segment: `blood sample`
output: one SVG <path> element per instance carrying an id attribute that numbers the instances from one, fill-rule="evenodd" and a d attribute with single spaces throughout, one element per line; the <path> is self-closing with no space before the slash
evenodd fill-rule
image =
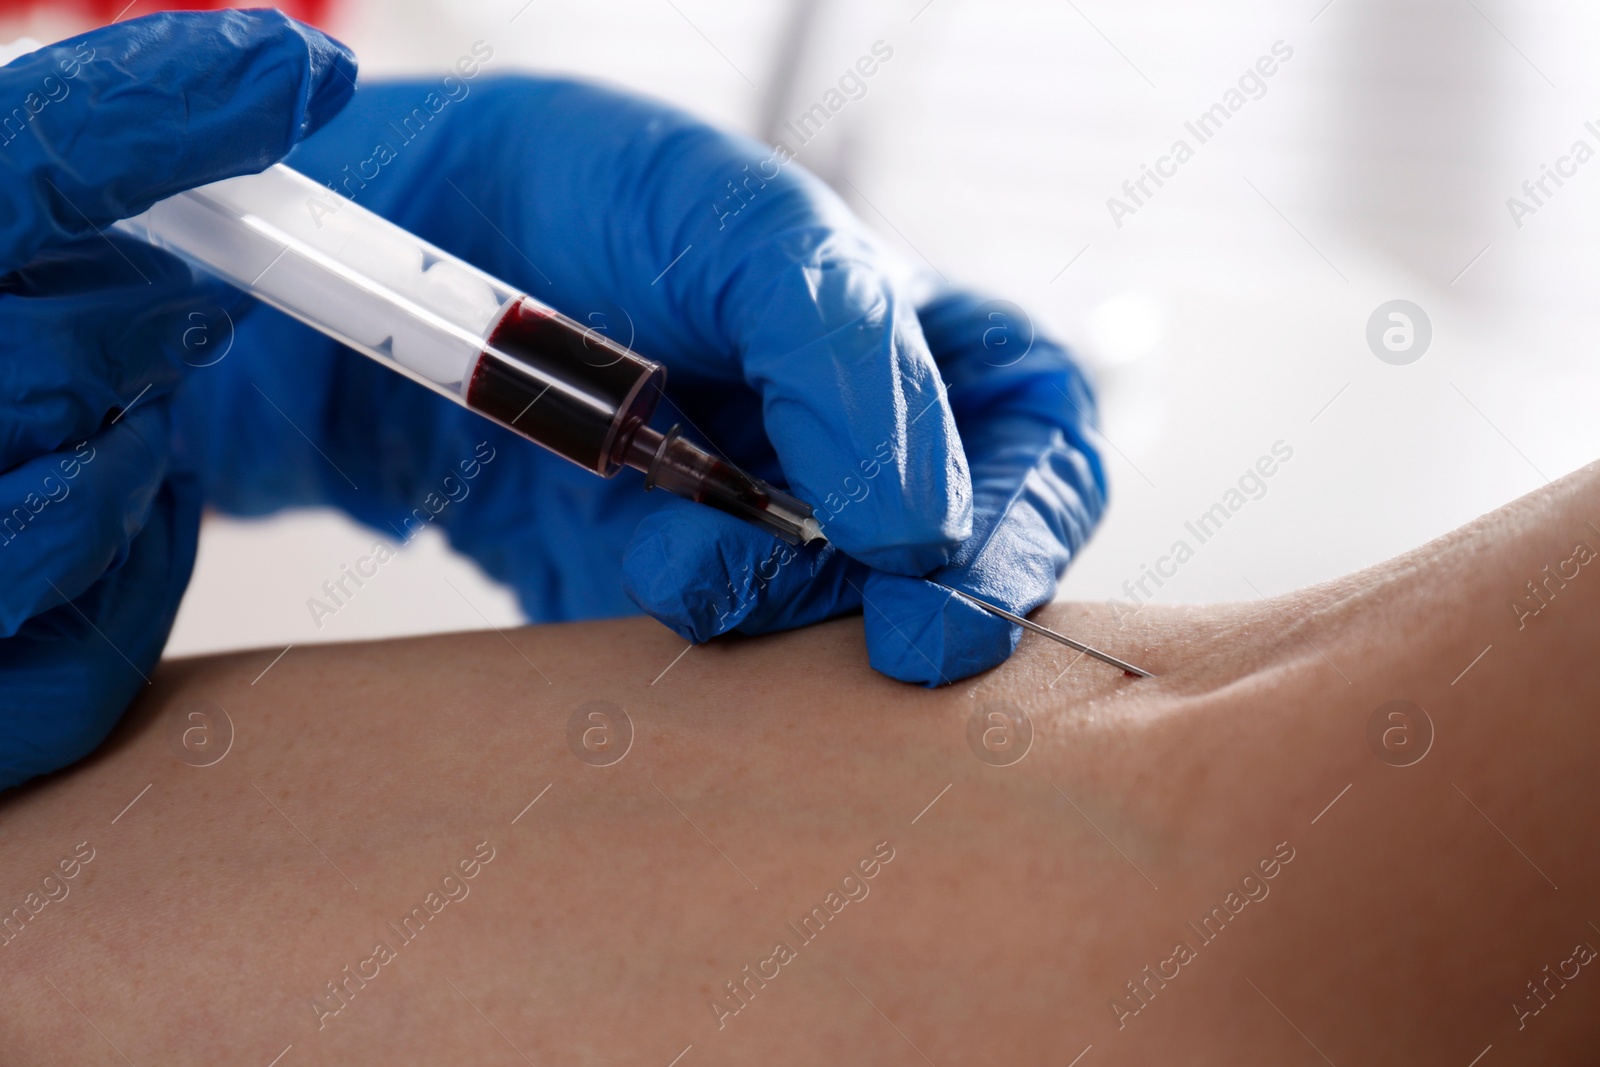
<path id="1" fill-rule="evenodd" d="M 608 477 L 618 470 L 632 436 L 652 413 L 665 382 L 666 369 L 541 304 L 526 298 L 512 301 L 490 330 L 485 346 L 467 378 L 466 405 L 580 465 Z"/>

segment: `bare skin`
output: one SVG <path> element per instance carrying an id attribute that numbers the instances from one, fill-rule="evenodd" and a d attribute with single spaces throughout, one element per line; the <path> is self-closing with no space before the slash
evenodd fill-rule
<path id="1" fill-rule="evenodd" d="M 1600 748 L 1600 563 L 1571 562 L 1578 542 L 1599 550 L 1600 467 L 1590 467 L 1416 552 L 1337 582 L 1251 605 L 1150 610 L 1120 620 L 1104 605 L 1052 605 L 1039 618 L 1159 672 L 1136 681 L 1073 654 L 1031 636 L 1003 668 L 936 692 L 899 685 L 867 669 L 857 620 L 689 650 L 669 632 L 642 619 L 294 650 L 253 685 L 276 651 L 168 662 L 117 738 L 91 762 L 0 801 L 0 908 L 19 906 L 85 841 L 94 856 L 0 947 L 0 1045 L 6 1065 L 230 1062 L 299 1064 L 670 1064 L 744 1063 L 1003 1064 L 1101 1064 L 1446 1064 L 1559 1063 L 1591 1063 L 1600 1044 L 1600 970 L 1579 946 L 1600 946 L 1600 793 L 1593 787 Z M 594 767 L 568 747 L 569 719 L 595 699 L 625 708 L 635 736 L 619 762 Z M 235 737 L 213 766 L 200 734 L 174 749 L 171 725 L 209 700 L 227 709 Z M 969 721 L 999 701 L 1026 711 L 1034 736 L 1023 759 L 1002 729 L 969 744 Z M 1385 720 L 1369 746 L 1368 719 L 1396 698 L 1424 707 L 1434 730 Z M 1537 616 L 1510 607 L 1548 563 L 1556 577 Z M 616 757 L 601 731 L 588 737 L 593 762 Z M 412 941 L 390 926 L 421 906 Z"/>

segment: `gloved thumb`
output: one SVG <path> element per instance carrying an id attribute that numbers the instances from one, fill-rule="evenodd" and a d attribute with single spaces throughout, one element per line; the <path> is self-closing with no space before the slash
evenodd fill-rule
<path id="1" fill-rule="evenodd" d="M 354 91 L 355 59 L 344 45 L 273 10 L 161 13 L 109 26 L 28 54 L 0 68 L 0 99 L 13 109 L 0 114 L 0 274 L 20 267 L 45 245 L 95 233 L 116 220 L 138 214 L 158 200 L 200 184 L 265 169 L 340 111 Z"/>

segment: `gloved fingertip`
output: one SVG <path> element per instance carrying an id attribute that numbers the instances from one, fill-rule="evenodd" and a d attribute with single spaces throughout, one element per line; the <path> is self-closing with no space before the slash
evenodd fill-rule
<path id="1" fill-rule="evenodd" d="M 324 126 L 346 106 L 355 91 L 358 66 L 354 52 L 339 40 L 309 27 L 302 27 L 307 46 L 309 65 L 308 94 L 300 136 L 305 137 Z"/>
<path id="2" fill-rule="evenodd" d="M 915 577 L 927 574 L 947 564 L 961 543 L 960 537 L 918 543 L 901 541 L 874 546 L 848 548 L 840 545 L 851 557 L 877 570 L 901 576 Z"/>
<path id="3" fill-rule="evenodd" d="M 974 525 L 972 481 L 964 460 L 953 455 L 938 477 L 923 477 L 908 485 L 909 473 L 880 472 L 872 482 L 852 478 L 852 485 L 864 491 L 859 502 L 826 493 L 813 503 L 826 536 L 845 553 L 875 569 L 903 576 L 923 576 L 949 563 L 962 544 L 972 536 Z"/>
<path id="4" fill-rule="evenodd" d="M 734 570 L 726 553 L 740 551 L 739 543 L 719 534 L 730 533 L 737 537 L 741 530 L 721 531 L 716 520 L 723 519 L 742 528 L 743 523 L 685 502 L 674 501 L 644 517 L 625 551 L 622 578 L 624 590 L 637 606 L 688 640 L 701 643 L 736 626 L 754 603 L 736 595 L 730 576 Z"/>
<path id="5" fill-rule="evenodd" d="M 958 681 L 1003 663 L 1016 649 L 1022 629 L 975 607 L 948 591 L 919 580 L 879 574 L 870 582 L 865 607 L 865 625 L 870 664 L 874 669 L 893 678 L 933 688 Z"/>
<path id="6" fill-rule="evenodd" d="M 74 595 L 70 605 L 59 601 L 21 627 L 17 635 L 0 642 L 0 675 L 7 679 L 6 714 L 0 716 L 0 791 L 79 760 L 101 744 L 144 684 L 165 643 L 193 567 L 203 496 L 194 480 L 179 475 L 164 483 L 149 519 L 126 558 L 106 570 L 90 588 Z"/>

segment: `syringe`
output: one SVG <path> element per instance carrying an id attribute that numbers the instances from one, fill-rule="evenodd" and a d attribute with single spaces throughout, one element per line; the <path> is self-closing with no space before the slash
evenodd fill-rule
<path id="1" fill-rule="evenodd" d="M 604 478 L 629 465 L 646 473 L 646 483 L 748 520 L 793 544 L 815 541 L 823 536 L 809 506 L 685 440 L 676 427 L 664 434 L 647 426 L 665 385 L 666 369 L 279 163 L 260 173 L 219 181 L 168 198 L 114 227 L 178 255 L 340 342 Z"/>
<path id="2" fill-rule="evenodd" d="M 646 425 L 663 393 L 666 369 L 279 163 L 260 173 L 219 181 L 168 198 L 114 228 L 166 249 L 344 344 L 604 478 L 629 465 L 646 473 L 646 484 L 741 517 L 795 545 L 825 540 L 810 506 L 683 439 L 677 426 L 663 434 Z M 941 586 L 983 609 L 1135 674 L 1149 673 L 1018 616 L 972 594 Z"/>

